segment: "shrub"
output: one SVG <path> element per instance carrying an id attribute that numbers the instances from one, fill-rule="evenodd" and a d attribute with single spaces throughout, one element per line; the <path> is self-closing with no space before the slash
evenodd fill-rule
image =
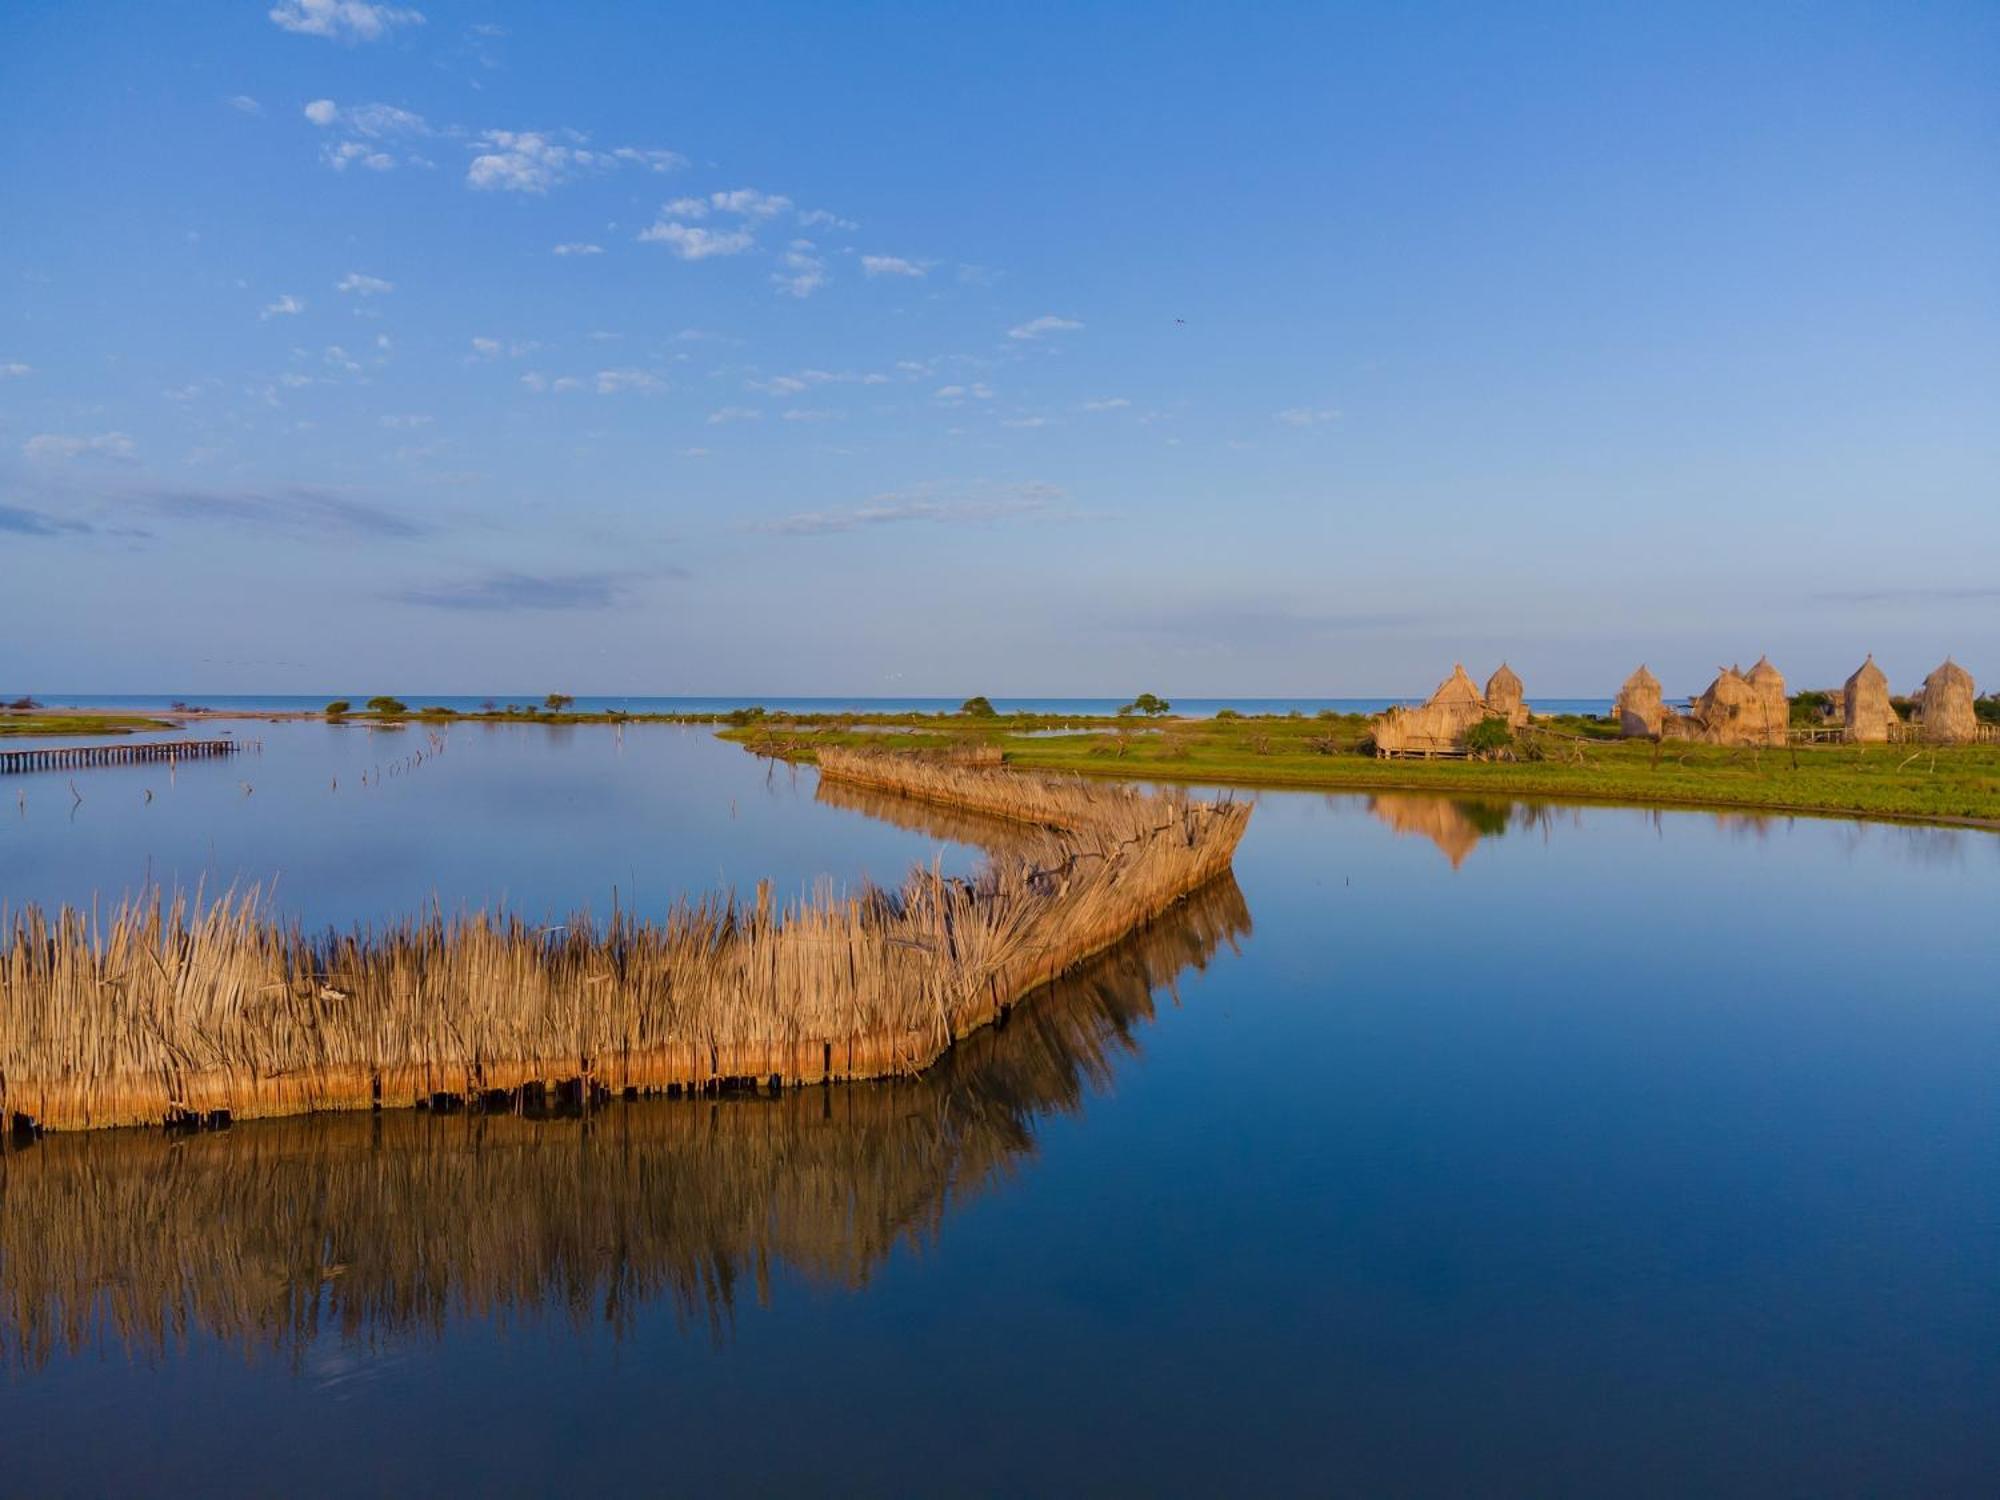
<path id="1" fill-rule="evenodd" d="M 340 717 L 350 712 L 352 706 L 349 700 L 343 699 L 334 699 L 327 704 L 324 711 L 328 717 Z"/>
<path id="2" fill-rule="evenodd" d="M 1512 747 L 1514 743 L 1513 731 L 1505 718 L 1494 716 L 1482 720 L 1467 731 L 1465 742 L 1467 750 L 1479 758 L 1489 758 Z"/>
<path id="3" fill-rule="evenodd" d="M 25 695 L 11 701 L 6 705 L 10 710 L 21 711 L 27 711 L 35 709 L 41 706 L 38 701 L 30 696 Z"/>
<path id="4" fill-rule="evenodd" d="M 560 712 L 573 705 L 574 699 L 572 695 L 560 693 L 549 693 L 544 700 L 544 707 L 553 712 Z"/>
<path id="5" fill-rule="evenodd" d="M 1214 714 L 1215 721 L 1235 721 L 1240 720 L 1244 717 L 1240 712 L 1232 708 L 1221 708 Z"/>
<path id="6" fill-rule="evenodd" d="M 1129 716 L 1136 713 L 1154 717 L 1166 715 L 1172 710 L 1170 702 L 1151 693 L 1141 693 L 1131 702 L 1121 707 L 1118 711 L 1119 716 Z"/>
<path id="7" fill-rule="evenodd" d="M 959 713 L 969 716 L 986 718 L 997 717 L 996 711 L 988 698 L 984 696 L 975 696 L 963 701 Z"/>
<path id="8" fill-rule="evenodd" d="M 408 712 L 407 705 L 400 699 L 387 695 L 379 695 L 368 699 L 367 708 L 374 713 L 385 715 L 400 715 Z"/>

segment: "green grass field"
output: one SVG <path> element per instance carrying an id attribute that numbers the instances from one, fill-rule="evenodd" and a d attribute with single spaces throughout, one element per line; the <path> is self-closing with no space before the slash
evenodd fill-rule
<path id="1" fill-rule="evenodd" d="M 120 735 L 143 731 L 174 729 L 175 724 L 142 716 L 81 713 L 63 714 L 36 712 L 0 711 L 0 739 L 36 736 Z"/>
<path id="2" fill-rule="evenodd" d="M 761 752 L 808 760 L 818 745 L 929 748 L 994 743 L 1016 767 L 1121 778 L 1355 791 L 1399 789 L 1654 805 L 1761 809 L 2000 824 L 2000 746 L 1948 747 L 1820 745 L 1758 750 L 1609 739 L 1609 727 L 1589 721 L 1554 721 L 1552 727 L 1569 738 L 1547 742 L 1544 758 L 1442 761 L 1378 760 L 1360 748 L 1365 724 L 1359 718 L 1172 720 L 1152 725 L 1080 720 L 1072 731 L 1049 733 L 1053 721 L 922 716 L 900 720 L 808 722 L 770 719 L 726 728 L 723 735 Z"/>

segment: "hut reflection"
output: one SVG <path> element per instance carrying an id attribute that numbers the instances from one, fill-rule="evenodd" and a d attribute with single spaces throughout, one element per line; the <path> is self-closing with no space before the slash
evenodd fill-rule
<path id="1" fill-rule="evenodd" d="M 1555 804 L 1395 792 L 1372 794 L 1366 799 L 1370 813 L 1398 834 L 1426 838 L 1441 850 L 1455 870 L 1459 869 L 1482 840 L 1501 836 L 1512 830 L 1540 830 L 1545 836 L 1563 822 L 1579 823 L 1582 810 Z"/>
<path id="2" fill-rule="evenodd" d="M 615 1104 L 582 1119 L 396 1112 L 287 1118 L 192 1137 L 123 1130 L 52 1136 L 0 1154 L 0 1350 L 25 1366 L 110 1345 L 144 1358 L 200 1335 L 297 1365 L 322 1335 L 363 1342 L 441 1334 L 455 1317 L 514 1319 L 555 1314 L 622 1334 L 649 1304 L 671 1304 L 684 1328 L 725 1333 L 746 1284 L 766 1303 L 776 1269 L 850 1290 L 863 1286 L 897 1244 L 934 1241 L 956 1205 L 1004 1180 L 1033 1154 L 1037 1119 L 1078 1109 L 1138 1047 L 1159 990 L 1249 933 L 1250 915 L 1229 876 L 970 1038 L 914 1081 L 799 1090 L 777 1097 Z"/>

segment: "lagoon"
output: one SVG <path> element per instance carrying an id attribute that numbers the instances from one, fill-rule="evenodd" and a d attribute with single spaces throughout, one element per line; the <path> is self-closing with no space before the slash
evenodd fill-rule
<path id="1" fill-rule="evenodd" d="M 200 1136 L 53 1136 L 0 1160 L 0 1336 L 8 1369 L 0 1429 L 12 1487 L 50 1494 L 165 1488 L 248 1494 L 593 1487 L 832 1492 L 1975 1493 L 2000 1461 L 2000 1148 L 1993 1104 L 2000 1026 L 1992 983 L 2000 836 L 1974 830 L 1443 799 L 1264 793 L 1227 883 L 976 1037 L 923 1079 L 738 1100 L 620 1104 L 587 1120 L 414 1115 L 260 1122 Z M 673 726 L 452 726 L 443 752 L 362 788 L 360 774 L 427 748 L 424 730 L 238 725 L 264 749 L 221 763 L 94 772 L 0 783 L 0 902 L 79 900 L 144 880 L 276 883 L 278 908 L 311 924 L 380 921 L 435 899 L 448 911 L 501 900 L 530 915 L 660 907 L 685 890 L 897 878 L 917 858 L 968 869 L 978 854 L 943 825 L 901 826 L 815 796 L 816 779 Z"/>

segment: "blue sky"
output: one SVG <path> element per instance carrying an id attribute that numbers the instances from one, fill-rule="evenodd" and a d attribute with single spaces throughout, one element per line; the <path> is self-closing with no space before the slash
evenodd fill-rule
<path id="1" fill-rule="evenodd" d="M 1765 650 L 1798 682 L 1838 680 L 1870 649 L 1904 687 L 1950 651 L 2000 687 L 2000 12 L 1995 6 L 553 6 L 337 1 L 77 6 L 15 0 L 0 31 L 0 690 L 1002 694 L 1369 694 L 1423 690 L 1461 658 L 1481 673 L 1506 655 L 1544 695 L 1607 694 L 1643 658 L 1677 691 Z"/>

